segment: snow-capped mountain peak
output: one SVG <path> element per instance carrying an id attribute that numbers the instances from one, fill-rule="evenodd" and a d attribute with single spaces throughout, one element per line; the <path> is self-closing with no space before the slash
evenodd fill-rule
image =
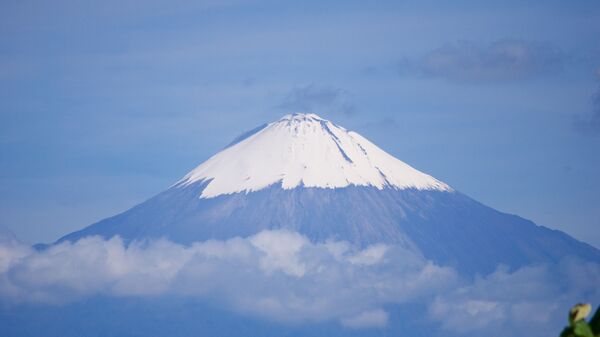
<path id="1" fill-rule="evenodd" d="M 381 189 L 388 187 L 399 189 L 409 189 L 452 191 L 449 186 L 438 180 L 413 168 L 385 152 L 357 133 L 350 131 L 314 114 L 297 113 L 288 115 L 254 130 L 249 134 L 244 135 L 225 149 L 215 155 L 187 174 L 174 186 L 185 186 L 198 182 L 206 182 L 207 186 L 202 190 L 201 198 L 208 198 L 240 192 L 252 192 L 280 183 L 283 189 L 290 189 L 300 186 L 322 188 L 339 188 L 351 185 L 362 186 L 371 186 Z"/>
<path id="2" fill-rule="evenodd" d="M 185 244 L 214 239 L 222 240 L 255 235 L 264 230 L 288 230 L 300 233 L 314 242 L 341 241 L 364 248 L 376 244 L 390 244 L 428 259 L 441 266 L 450 266 L 471 275 L 492 273 L 500 264 L 515 268 L 531 264 L 556 263 L 569 254 L 581 260 L 600 261 L 600 251 L 569 237 L 563 233 L 542 227 L 522 218 L 497 211 L 453 190 L 447 185 L 391 156 L 359 135 L 312 114 L 292 114 L 244 134 L 231 144 L 192 171 L 176 184 L 146 201 L 124 212 L 67 235 L 58 241 L 76 241 L 81 238 L 96 235 L 108 238 L 118 235 L 127 242 L 149 238 L 165 238 Z"/>

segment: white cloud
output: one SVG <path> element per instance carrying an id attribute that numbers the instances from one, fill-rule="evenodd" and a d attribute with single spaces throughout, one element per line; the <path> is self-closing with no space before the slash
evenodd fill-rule
<path id="1" fill-rule="evenodd" d="M 389 246 L 382 244 L 378 244 L 372 246 L 349 258 L 349 261 L 354 264 L 361 265 L 372 265 L 376 264 L 380 262 L 384 256 Z"/>
<path id="2" fill-rule="evenodd" d="M 343 318 L 341 321 L 342 325 L 346 327 L 352 328 L 385 327 L 388 323 L 388 313 L 381 309 L 375 309 L 377 310 L 367 311 L 363 312 L 355 316 L 347 318 Z"/>
<path id="3" fill-rule="evenodd" d="M 439 321 L 446 330 L 459 333 L 465 333 L 487 331 L 502 331 L 504 335 L 518 335 L 520 331 L 535 329 L 537 335 L 557 335 L 560 328 L 567 324 L 566 317 L 568 309 L 577 302 L 587 302 L 598 303 L 600 299 L 600 264 L 566 258 L 557 265 L 548 266 L 525 267 L 513 272 L 508 271 L 506 267 L 500 267 L 493 273 L 484 277 L 478 277 L 471 283 L 466 284 L 452 292 L 438 295 L 430 306 L 430 314 L 434 319 Z"/>
<path id="4" fill-rule="evenodd" d="M 563 51 L 549 43 L 531 41 L 511 40 L 504 39 L 485 44 L 473 41 L 458 41 L 430 51 L 416 59 L 405 59 L 400 63 L 400 75 L 415 74 L 426 77 L 441 78 L 449 80 L 463 82 L 488 82 L 521 80 L 545 76 L 559 72 L 562 67 L 564 59 Z"/>
<path id="5" fill-rule="evenodd" d="M 399 306 L 426 306 L 428 311 L 420 320 L 431 321 L 450 334 L 479 334 L 491 331 L 503 331 L 504 336 L 517 335 L 524 329 L 538 329 L 539 335 L 556 333 L 565 322 L 566 310 L 575 302 L 600 302 L 600 264 L 566 259 L 555 266 L 531 266 L 512 271 L 500 266 L 493 274 L 461 280 L 454 270 L 436 265 L 416 254 L 397 246 L 377 245 L 358 250 L 346 242 L 314 243 L 298 233 L 286 231 L 264 231 L 248 238 L 235 238 L 223 241 L 211 240 L 186 246 L 163 240 L 136 242 L 126 245 L 117 237 L 107 240 L 92 236 L 73 243 L 65 242 L 38 252 L 13 240 L 0 240 L 0 304 L 18 306 L 24 303 L 41 303 L 47 305 L 76 301 L 95 296 L 132 297 L 183 296 L 201 301 L 209 301 L 234 312 L 280 322 L 305 323 L 337 321 L 346 328 L 387 328 L 397 315 L 405 315 L 413 310 L 395 311 Z"/>
<path id="6" fill-rule="evenodd" d="M 248 238 L 236 238 L 224 241 L 212 240 L 185 246 L 164 240 L 136 242 L 126 246 L 118 236 L 107 241 L 95 236 L 72 243 L 66 242 L 53 246 L 42 252 L 35 252 L 22 245 L 1 246 L 3 254 L 0 260 L 5 267 L 0 274 L 0 302 L 16 304 L 26 302 L 61 303 L 97 295 L 130 296 L 182 295 L 213 300 L 235 311 L 284 322 L 313 322 L 342 319 L 346 326 L 381 326 L 387 319 L 387 314 L 372 309 L 386 303 L 403 303 L 435 290 L 446 288 L 457 278 L 453 270 L 433 265 L 419 256 L 397 247 L 379 245 L 360 250 L 353 249 L 346 242 L 313 243 L 300 234 L 287 231 L 264 231 Z"/>
<path id="7" fill-rule="evenodd" d="M 295 232 L 281 231 L 264 231 L 254 236 L 251 240 L 252 244 L 265 254 L 260 260 L 260 265 L 262 269 L 269 272 L 280 270 L 287 274 L 299 277 L 303 276 L 306 271 L 306 266 L 299 261 L 298 253 L 308 242 L 307 238 Z"/>

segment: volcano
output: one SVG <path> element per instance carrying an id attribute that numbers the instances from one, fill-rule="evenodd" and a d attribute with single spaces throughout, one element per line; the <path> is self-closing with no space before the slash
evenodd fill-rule
<path id="1" fill-rule="evenodd" d="M 242 135 L 160 194 L 120 214 L 103 220 L 60 239 L 74 241 L 86 236 L 97 235 L 107 238 L 118 235 L 128 242 L 150 238 L 164 238 L 186 244 L 203 240 L 250 236 L 263 230 L 284 229 L 301 233 L 313 241 L 342 240 L 361 247 L 379 243 L 399 245 L 441 265 L 448 265 L 468 274 L 489 273 L 501 264 L 512 268 L 541 263 L 553 263 L 566 256 L 600 262 L 600 251 L 561 232 L 537 225 L 526 219 L 497 211 L 472 199 L 433 177 L 417 170 L 387 153 L 360 135 L 313 114 L 291 114 L 271 123 L 263 125 Z"/>

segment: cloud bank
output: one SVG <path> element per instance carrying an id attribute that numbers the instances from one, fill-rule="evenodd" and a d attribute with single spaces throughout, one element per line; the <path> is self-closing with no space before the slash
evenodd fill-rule
<path id="1" fill-rule="evenodd" d="M 235 311 L 284 322 L 315 322 L 327 320 L 340 320 L 347 327 L 385 326 L 388 317 L 381 306 L 386 303 L 402 303 L 448 287 L 458 279 L 453 270 L 433 265 L 419 256 L 396 247 L 378 245 L 357 251 L 345 242 L 313 243 L 299 234 L 286 231 L 265 231 L 248 238 L 236 238 L 224 241 L 207 241 L 185 246 L 162 240 L 133 243 L 126 247 L 118 236 L 107 241 L 95 236 L 72 243 L 66 242 L 39 252 L 13 242 L 2 245 L 0 264 L 0 301 L 13 304 L 39 302 L 50 304 L 62 303 L 96 295 L 123 296 L 153 296 L 175 294 L 219 301 Z"/>
<path id="2" fill-rule="evenodd" d="M 431 315 L 440 321 L 445 329 L 461 334 L 472 333 L 476 334 L 481 331 L 501 331 L 506 335 L 518 335 L 532 328 L 536 330 L 534 335 L 547 336 L 558 335 L 557 326 L 566 325 L 567 309 L 578 302 L 590 302 L 598 306 L 600 298 L 600 265 L 566 258 L 554 266 L 537 266 L 525 267 L 511 273 L 505 267 L 499 267 L 493 274 L 476 278 L 473 283 L 461 287 L 449 293 L 437 296 L 430 307 Z"/>
<path id="3" fill-rule="evenodd" d="M 180 296 L 211 302 L 238 313 L 283 323 L 300 324 L 336 321 L 346 329 L 387 328 L 397 306 L 420 304 L 428 308 L 426 319 L 440 326 L 443 331 L 460 335 L 477 334 L 490 329 L 518 333 L 520 328 L 533 326 L 553 334 L 561 325 L 567 308 L 577 301 L 600 301 L 600 268 L 598 264 L 567 260 L 556 266 L 537 266 L 511 271 L 501 267 L 494 273 L 471 280 L 463 278 L 450 268 L 435 265 L 419 255 L 395 246 L 376 245 L 358 251 L 346 242 L 313 243 L 298 233 L 286 231 L 265 231 L 247 238 L 235 238 L 223 241 L 210 240 L 186 246 L 163 240 L 136 242 L 126 246 L 118 236 L 108 240 L 97 237 L 89 237 L 73 243 L 65 242 L 39 252 L 12 239 L 0 240 L 0 304 L 11 307 L 34 303 L 49 306 L 76 301 L 95 296 L 128 297 Z"/>

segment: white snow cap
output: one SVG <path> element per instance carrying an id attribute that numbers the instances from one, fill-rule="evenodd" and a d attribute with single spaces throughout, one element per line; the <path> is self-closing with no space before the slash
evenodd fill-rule
<path id="1" fill-rule="evenodd" d="M 390 155 L 357 133 L 345 129 L 314 114 L 295 113 L 285 116 L 216 154 L 189 173 L 173 186 L 180 187 L 207 180 L 208 184 L 202 192 L 201 198 L 209 198 L 232 193 L 257 191 L 279 183 L 283 189 L 291 189 L 299 186 L 322 188 L 342 188 L 350 185 L 363 186 L 371 186 L 381 189 L 385 188 L 453 191 L 448 185 L 426 174 L 419 171 Z"/>

